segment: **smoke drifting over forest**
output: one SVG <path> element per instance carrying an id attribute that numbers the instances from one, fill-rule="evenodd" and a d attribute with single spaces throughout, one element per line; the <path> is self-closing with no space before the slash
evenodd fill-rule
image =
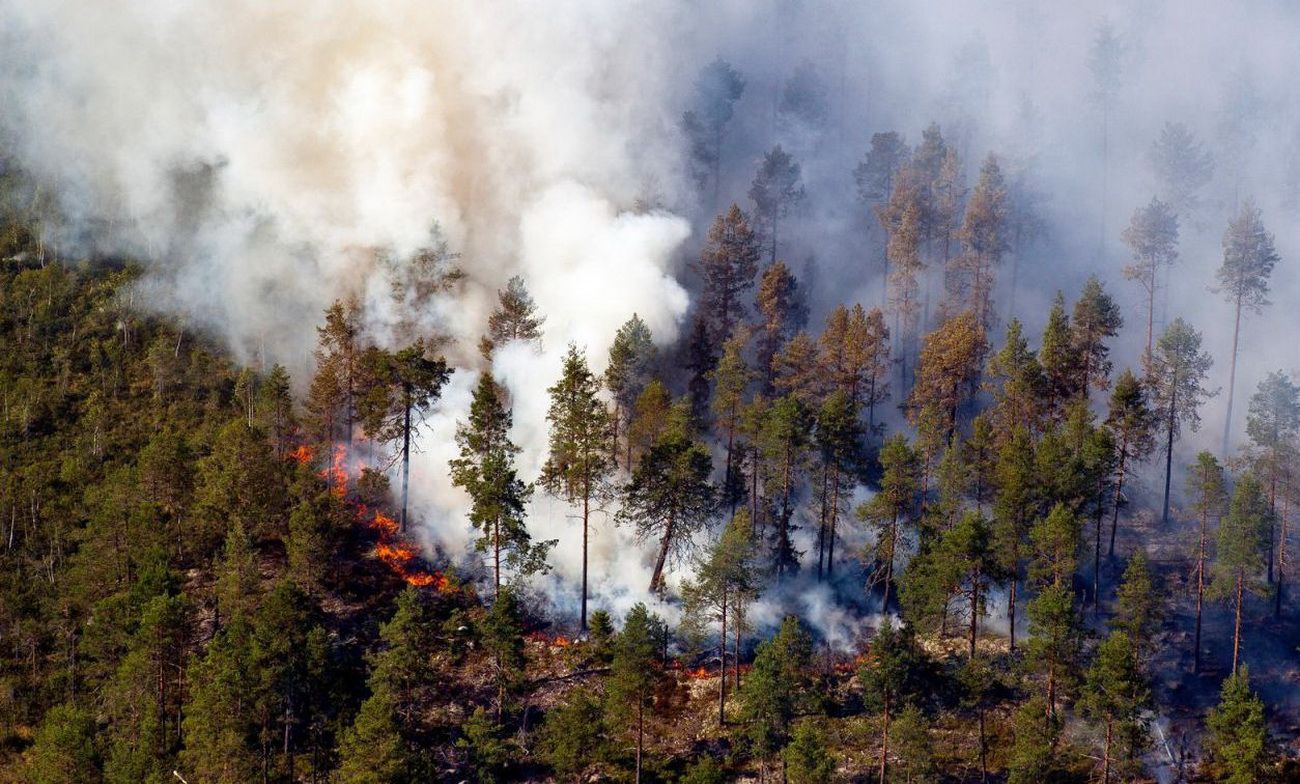
<path id="1" fill-rule="evenodd" d="M 749 210 L 747 191 L 762 154 L 779 142 L 800 164 L 807 197 L 782 237 L 780 251 L 808 290 L 813 326 L 840 301 L 883 304 L 880 229 L 852 177 L 875 132 L 897 131 L 913 146 L 933 120 L 959 154 L 969 187 L 990 151 L 1033 199 L 1042 226 L 1000 270 L 996 311 L 1012 315 L 1011 264 L 1018 270 L 1014 307 L 1034 335 L 1057 288 L 1071 301 L 1090 274 L 1098 275 L 1123 308 L 1126 326 L 1113 351 L 1117 369 L 1139 363 L 1143 295 L 1120 274 L 1130 255 L 1120 236 L 1134 210 L 1161 194 L 1150 153 L 1166 122 L 1184 123 L 1215 161 L 1198 206 L 1182 219 L 1178 261 L 1157 295 L 1156 328 L 1181 315 L 1205 334 L 1218 386 L 1232 339 L 1232 309 L 1214 287 L 1223 230 L 1242 199 L 1255 199 L 1284 259 L 1272 277 L 1272 306 L 1246 321 L 1236 383 L 1240 402 L 1269 370 L 1300 365 L 1289 337 L 1299 332 L 1296 218 L 1300 202 L 1300 108 L 1293 82 L 1300 69 L 1300 12 L 1284 2 L 1208 3 L 1085 3 L 1046 10 L 1041 3 L 662 2 L 418 3 L 21 2 L 4 0 L 3 125 L 8 145 L 47 201 L 46 240 L 60 252 L 136 256 L 149 265 L 142 291 L 151 306 L 221 335 L 242 359 L 283 362 L 305 379 L 321 311 L 341 296 L 363 300 L 373 339 L 388 343 L 396 318 L 391 273 L 442 239 L 467 279 L 417 316 L 427 328 L 452 337 L 447 356 L 459 367 L 421 439 L 412 495 L 426 517 L 427 542 L 459 557 L 468 541 L 463 498 L 446 477 L 454 424 L 465 414 L 479 363 L 475 347 L 499 288 L 520 274 L 545 317 L 543 350 L 508 344 L 495 355 L 496 374 L 512 395 L 523 477 L 535 478 L 545 456 L 547 395 L 569 342 L 582 346 L 599 374 L 618 325 L 639 313 L 666 351 L 687 327 L 695 281 L 689 266 L 714 215 L 734 201 Z M 745 81 L 722 142 L 719 187 L 697 187 L 682 114 L 696 107 L 699 70 L 721 56 Z M 652 555 L 625 531 L 598 523 L 593 542 L 593 593 L 621 609 L 642 595 Z M 580 568 L 567 506 L 539 495 L 530 522 L 538 539 L 560 538 L 554 579 L 572 580 Z M 1104 108 L 1091 60 L 1105 25 L 1117 36 L 1116 87 Z M 822 588 L 800 599 L 826 631 L 852 626 Z M 1221 395 L 1203 411 L 1206 428 L 1177 447 L 1188 459 L 1221 430 Z"/>

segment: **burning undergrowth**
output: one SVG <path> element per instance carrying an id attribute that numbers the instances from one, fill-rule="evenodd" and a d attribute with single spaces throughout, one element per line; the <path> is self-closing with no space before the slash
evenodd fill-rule
<path id="1" fill-rule="evenodd" d="M 389 570 L 408 584 L 417 587 L 428 587 L 440 592 L 450 592 L 458 589 L 451 577 L 442 572 L 428 568 L 418 545 L 412 542 L 400 528 L 398 521 L 381 509 L 373 508 L 350 492 L 365 467 L 363 462 L 350 455 L 348 447 L 343 444 L 334 444 L 328 464 L 318 468 L 318 475 L 326 482 L 329 492 L 349 510 L 354 520 L 377 537 L 373 550 L 374 556 L 386 565 Z M 315 467 L 318 461 L 316 451 L 306 444 L 297 447 L 288 454 L 288 458 L 300 465 Z"/>

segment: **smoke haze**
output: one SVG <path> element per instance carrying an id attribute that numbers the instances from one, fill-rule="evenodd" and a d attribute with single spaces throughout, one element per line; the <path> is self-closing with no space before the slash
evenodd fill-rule
<path id="1" fill-rule="evenodd" d="M 665 347 L 679 335 L 690 307 L 688 266 L 713 214 L 734 200 L 744 206 L 758 157 L 778 141 L 800 161 L 809 201 L 783 237 L 781 250 L 811 291 L 812 325 L 840 301 L 882 302 L 877 228 L 856 194 L 852 173 L 875 132 L 897 130 L 913 145 L 933 120 L 962 156 L 969 185 L 989 151 L 1038 192 L 1045 231 L 1020 254 L 1015 308 L 1034 334 L 1056 288 L 1072 300 L 1089 274 L 1098 274 L 1123 307 L 1127 325 L 1114 351 L 1117 369 L 1138 361 L 1141 295 L 1120 273 L 1129 256 L 1119 237 L 1133 210 L 1157 193 L 1149 151 L 1165 122 L 1184 122 L 1215 157 L 1215 172 L 1197 211 L 1182 220 L 1181 258 L 1158 304 L 1157 327 L 1181 314 L 1202 331 L 1216 362 L 1211 387 L 1225 382 L 1232 312 L 1213 286 L 1223 229 L 1241 198 L 1255 197 L 1283 259 L 1273 277 L 1273 306 L 1246 322 L 1236 398 L 1243 402 L 1268 370 L 1300 366 L 1287 337 L 1299 331 L 1296 221 L 1300 191 L 1300 118 L 1292 80 L 1300 68 L 1300 11 L 1284 2 L 1118 2 L 1046 7 L 1034 2 L 603 2 L 278 2 L 0 0 L 5 32 L 0 78 L 7 145 L 54 205 L 45 218 L 46 238 L 62 253 L 129 254 L 148 263 L 144 290 L 154 308 L 221 335 L 239 358 L 281 361 L 305 380 L 320 313 L 336 297 L 362 297 L 375 339 L 387 341 L 392 303 L 383 259 L 404 259 L 443 236 L 466 275 L 465 285 L 420 316 L 428 328 L 451 336 L 450 356 L 461 364 L 421 441 L 412 494 L 426 515 L 425 542 L 459 559 L 469 541 L 462 493 L 450 486 L 445 467 L 478 370 L 474 349 L 498 287 L 522 274 L 546 321 L 544 346 L 507 345 L 497 352 L 495 371 L 512 395 L 523 476 L 535 477 L 545 456 L 547 393 L 570 341 L 584 348 L 599 373 L 616 328 L 636 312 Z M 720 204 L 694 187 L 680 116 L 693 105 L 698 69 L 721 55 L 747 82 L 724 139 Z M 598 518 L 593 541 L 593 593 L 618 610 L 643 597 L 653 553 Z M 570 585 L 579 571 L 577 530 L 564 503 L 538 497 L 529 522 L 537 539 L 560 538 L 551 588 Z M 1111 24 L 1122 46 L 1119 89 L 1107 117 L 1106 158 L 1089 54 L 1102 24 Z M 830 596 L 805 591 L 799 600 L 838 640 L 854 633 Z M 1178 447 L 1187 454 L 1216 441 L 1222 395 L 1203 411 L 1207 427 Z M 1003 266 L 999 311 L 1010 311 L 1009 270 Z"/>

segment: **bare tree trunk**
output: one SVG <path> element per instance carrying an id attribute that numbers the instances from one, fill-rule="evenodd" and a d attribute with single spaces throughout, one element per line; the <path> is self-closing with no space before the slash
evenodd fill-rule
<path id="1" fill-rule="evenodd" d="M 1240 648 L 1242 609 L 1244 586 L 1244 575 L 1239 572 L 1237 577 L 1236 590 L 1235 622 L 1234 627 L 1233 656 L 1232 673 L 1236 674 L 1238 667 Z"/>
<path id="2" fill-rule="evenodd" d="M 411 426 L 411 396 L 409 388 L 405 391 L 405 400 L 403 424 L 402 469 L 401 508 L 399 530 L 403 532 L 407 531 L 408 509 L 409 465 Z"/>
<path id="3" fill-rule="evenodd" d="M 588 579 L 589 522 L 590 478 L 588 475 L 584 480 L 582 529 L 582 578 L 580 610 L 580 631 L 585 633 L 587 629 Z"/>
<path id="4" fill-rule="evenodd" d="M 726 685 L 727 678 L 725 665 L 727 641 L 727 592 L 724 586 L 722 597 L 721 610 L 721 628 L 719 642 L 720 661 L 719 666 L 719 727 L 725 726 L 726 722 L 725 713 Z"/>
<path id="5" fill-rule="evenodd" d="M 1278 539 L 1278 556 L 1275 601 L 1275 618 L 1280 619 L 1282 613 L 1285 570 L 1287 563 L 1286 549 L 1288 534 L 1287 504 L 1284 499 L 1280 522 L 1280 535 Z"/>
<path id="6" fill-rule="evenodd" d="M 1009 621 L 1009 650 L 1014 655 L 1016 647 L 1016 636 L 1015 632 L 1016 626 L 1016 604 L 1018 577 L 1018 567 L 1013 567 L 1013 574 L 1011 580 L 1009 591 L 1008 619 Z"/>
<path id="7" fill-rule="evenodd" d="M 1120 457 L 1117 470 L 1118 474 L 1113 507 L 1108 557 L 1114 558 L 1116 534 L 1123 487 L 1126 476 L 1128 438 L 1126 433 L 1122 440 L 1119 453 Z"/>
<path id="8" fill-rule="evenodd" d="M 832 498 L 830 514 L 828 550 L 827 552 L 826 573 L 828 581 L 833 575 L 833 568 L 838 512 L 838 504 L 840 484 L 840 475 L 838 469 L 835 470 L 832 483 Z"/>
<path id="9" fill-rule="evenodd" d="M 1170 385 L 1170 396 L 1169 417 L 1166 423 L 1168 434 L 1167 438 L 1166 471 L 1163 506 L 1163 514 L 1162 518 L 1163 524 L 1167 525 L 1169 520 L 1171 475 L 1172 475 L 1172 453 L 1176 423 L 1177 371 L 1175 370 Z"/>
<path id="10" fill-rule="evenodd" d="M 1106 725 L 1105 747 L 1103 758 L 1103 763 L 1102 784 L 1109 784 L 1110 778 L 1110 768 L 1111 752 L 1113 740 L 1113 718 L 1108 715 Z"/>
<path id="11" fill-rule="evenodd" d="M 1205 590 L 1206 531 L 1208 519 L 1208 511 L 1202 511 L 1200 523 L 1197 564 L 1197 580 L 1196 617 L 1194 639 L 1194 673 L 1199 673 L 1201 660 L 1201 643 L 1202 623 L 1204 588 Z"/>
<path id="12" fill-rule="evenodd" d="M 660 547 L 649 588 L 649 592 L 662 594 L 665 590 L 663 574 L 669 548 L 671 544 L 674 526 L 674 521 L 671 515 L 667 523 Z"/>
<path id="13" fill-rule="evenodd" d="M 884 710 L 882 730 L 882 745 L 879 769 L 880 784 L 886 784 L 887 766 L 889 743 L 889 730 L 891 701 L 891 697 L 887 692 L 884 702 Z"/>
<path id="14" fill-rule="evenodd" d="M 1235 388 L 1235 373 L 1238 354 L 1242 304 L 1240 294 L 1236 302 L 1232 350 L 1230 355 L 1229 380 L 1221 452 L 1224 459 L 1228 457 L 1229 439 L 1231 428 Z M 1269 581 L 1272 582 L 1271 540 L 1270 542 Z"/>

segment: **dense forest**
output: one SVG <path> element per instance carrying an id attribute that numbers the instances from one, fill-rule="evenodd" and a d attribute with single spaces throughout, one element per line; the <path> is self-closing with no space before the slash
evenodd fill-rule
<path id="1" fill-rule="evenodd" d="M 127 783 L 720 782 L 1282 782 L 1300 779 L 1294 508 L 1300 500 L 1300 388 L 1277 341 L 1251 354 L 1250 323 L 1267 309 L 1282 257 L 1263 208 L 1233 179 L 1213 180 L 1235 148 L 1203 144 L 1185 124 L 1165 123 L 1148 147 L 1157 195 L 1100 192 L 1131 207 L 1117 240 L 1125 259 L 1044 294 L 1048 198 L 1020 150 L 976 152 L 970 129 L 939 124 L 866 134 L 834 192 L 818 195 L 795 142 L 741 160 L 729 134 L 749 77 L 720 57 L 695 74 L 689 105 L 676 120 L 694 198 L 708 216 L 678 261 L 690 304 L 667 335 L 623 303 L 615 333 L 557 345 L 534 276 L 500 276 L 479 319 L 467 303 L 454 324 L 429 317 L 474 300 L 474 260 L 437 229 L 415 250 L 378 249 L 367 257 L 375 278 L 343 290 L 284 342 L 311 346 L 310 355 L 252 351 L 174 303 L 159 305 L 155 260 L 68 239 L 72 220 L 17 156 L 5 156 L 0 239 L 0 783 Z M 1168 298 L 1187 233 L 1216 237 L 1215 276 L 1195 283 L 1232 312 L 1230 354 L 1210 356 L 1204 310 Z M 834 104 L 811 64 L 795 68 L 769 107 L 784 139 L 826 122 Z M 819 247 L 806 203 L 845 195 L 854 262 L 841 288 L 805 257 Z M 1102 124 L 1121 87 L 1120 42 L 1104 25 L 1087 53 Z M 520 366 L 545 387 L 545 412 L 519 405 Z M 639 218 L 662 211 L 650 197 L 626 211 Z"/>

